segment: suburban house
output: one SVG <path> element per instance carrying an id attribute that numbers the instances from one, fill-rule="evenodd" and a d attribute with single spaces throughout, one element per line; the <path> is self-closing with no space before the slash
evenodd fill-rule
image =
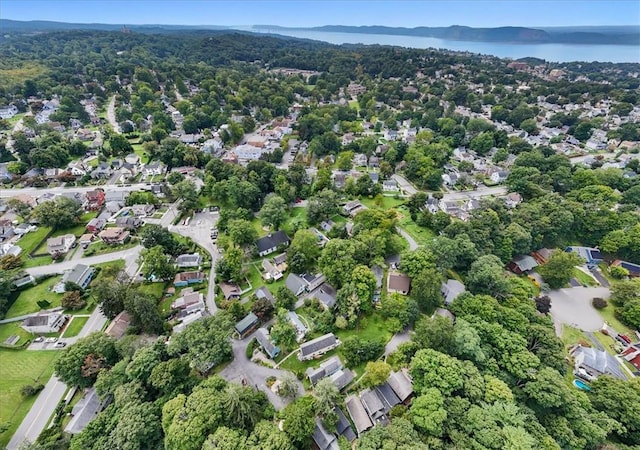
<path id="1" fill-rule="evenodd" d="M 309 292 L 313 291 L 321 286 L 326 281 L 326 277 L 322 274 L 302 274 L 301 276 L 306 284 L 306 288 L 305 289 Z"/>
<path id="2" fill-rule="evenodd" d="M 339 356 L 336 355 L 329 358 L 321 363 L 318 368 L 307 368 L 305 373 L 309 380 L 312 386 L 316 384 L 320 380 L 325 377 L 332 375 L 344 367 L 344 366 Z"/>
<path id="3" fill-rule="evenodd" d="M 192 288 L 184 288 L 181 293 L 181 297 L 178 297 L 171 305 L 171 309 L 179 309 L 183 310 L 187 308 L 201 303 L 204 305 L 204 295 L 200 292 L 194 292 Z"/>
<path id="4" fill-rule="evenodd" d="M 288 237 L 284 231 L 280 230 L 276 232 L 264 237 L 257 240 L 256 243 L 256 248 L 257 246 L 259 256 L 265 256 L 276 251 L 279 247 L 285 247 L 289 245 L 290 241 Z"/>
<path id="5" fill-rule="evenodd" d="M 287 314 L 289 321 L 294 327 L 296 330 L 296 342 L 302 342 L 304 338 L 308 331 L 308 328 L 304 325 L 295 311 L 288 311 Z"/>
<path id="6" fill-rule="evenodd" d="M 403 370 L 396 372 L 391 372 L 387 382 L 394 392 L 398 397 L 402 403 L 407 404 L 410 400 L 413 395 L 413 385 L 412 381 L 404 368 Z"/>
<path id="7" fill-rule="evenodd" d="M 276 266 L 267 259 L 262 259 L 262 267 L 264 271 L 263 276 L 266 280 L 272 280 L 276 281 L 282 278 L 283 274 L 276 268 Z"/>
<path id="8" fill-rule="evenodd" d="M 135 230 L 144 224 L 143 223 L 142 219 L 135 217 L 129 216 L 124 217 L 116 217 L 115 224 L 119 227 L 121 227 L 131 231 L 131 230 Z"/>
<path id="9" fill-rule="evenodd" d="M 297 275 L 290 273 L 287 277 L 285 283 L 286 286 L 294 295 L 299 296 L 305 291 L 307 284 L 304 279 L 303 279 Z"/>
<path id="10" fill-rule="evenodd" d="M 336 435 L 328 431 L 324 426 L 319 418 L 316 418 L 315 422 L 316 424 L 313 432 L 311 436 L 312 442 L 312 448 L 319 450 L 340 450 Z"/>
<path id="11" fill-rule="evenodd" d="M 455 315 L 448 310 L 443 308 L 436 308 L 432 317 L 433 318 L 437 316 L 445 318 L 451 321 L 452 323 L 455 322 Z"/>
<path id="12" fill-rule="evenodd" d="M 86 391 L 82 397 L 73 407 L 71 414 L 72 417 L 64 429 L 65 433 L 75 434 L 80 433 L 98 414 L 106 406 L 107 402 L 101 400 L 93 386 Z"/>
<path id="13" fill-rule="evenodd" d="M 335 305 L 337 296 L 336 290 L 332 286 L 327 283 L 323 283 L 318 290 L 314 292 L 314 296 L 320 303 L 325 309 L 333 309 Z"/>
<path id="14" fill-rule="evenodd" d="M 91 281 L 96 269 L 83 264 L 77 264 L 72 270 L 65 272 L 60 282 L 54 286 L 53 291 L 60 294 L 66 292 L 65 285 L 69 282 L 78 285 L 81 289 L 86 289 Z"/>
<path id="15" fill-rule="evenodd" d="M 635 343 L 626 348 L 620 355 L 622 357 L 628 362 L 633 365 L 636 369 L 640 370 L 640 343 Z"/>
<path id="16" fill-rule="evenodd" d="M 284 273 L 287 269 L 287 257 L 286 253 L 282 253 L 278 255 L 277 255 L 272 258 L 273 264 L 275 265 L 276 269 L 282 273 Z"/>
<path id="17" fill-rule="evenodd" d="M 514 273 L 519 275 L 525 273 L 527 273 L 533 269 L 538 266 L 538 262 L 531 256 L 527 255 L 521 255 L 514 257 L 512 261 L 508 264 L 508 268 Z"/>
<path id="18" fill-rule="evenodd" d="M 197 271 L 192 271 L 188 272 L 183 272 L 176 274 L 173 285 L 176 287 L 181 287 L 186 286 L 203 282 L 206 278 L 206 276 L 203 272 Z"/>
<path id="19" fill-rule="evenodd" d="M 155 210 L 155 206 L 151 204 L 137 204 L 130 207 L 133 214 L 137 217 L 145 217 L 152 216 Z"/>
<path id="20" fill-rule="evenodd" d="M 389 272 L 387 282 L 387 293 L 399 293 L 404 295 L 408 295 L 411 285 L 411 278 L 404 274 L 396 272 Z"/>
<path id="21" fill-rule="evenodd" d="M 355 395 L 351 395 L 346 398 L 346 405 L 347 411 L 356 428 L 356 431 L 359 436 L 373 427 L 373 423 L 359 398 Z"/>
<path id="22" fill-rule="evenodd" d="M 94 234 L 98 233 L 103 230 L 106 225 L 106 221 L 104 219 L 96 218 L 92 218 L 88 223 L 86 227 L 87 231 Z"/>
<path id="23" fill-rule="evenodd" d="M 158 161 L 156 161 L 146 164 L 142 170 L 143 175 L 148 176 L 161 175 L 166 173 L 166 166 L 162 163 Z"/>
<path id="24" fill-rule="evenodd" d="M 126 200 L 127 194 L 125 191 L 114 191 L 108 190 L 105 194 L 105 202 L 115 202 L 119 204 L 121 208 L 122 207 L 124 206 Z"/>
<path id="25" fill-rule="evenodd" d="M 366 209 L 367 209 L 367 207 L 363 205 L 360 201 L 356 200 L 346 203 L 343 207 L 343 212 L 351 217 L 353 217 L 360 212 Z"/>
<path id="26" fill-rule="evenodd" d="M 260 323 L 260 321 L 256 315 L 252 311 L 248 315 L 238 322 L 235 326 L 235 331 L 239 334 L 240 339 L 244 339 L 246 337 L 257 328 Z"/>
<path id="27" fill-rule="evenodd" d="M 98 235 L 102 240 L 104 242 L 111 245 L 122 244 L 129 238 L 130 232 L 120 227 L 114 227 L 112 228 L 107 228 L 100 232 Z"/>
<path id="28" fill-rule="evenodd" d="M 601 253 L 598 249 L 594 248 L 577 246 L 567 247 L 565 251 L 572 252 L 576 254 L 585 260 L 588 265 L 596 265 L 604 260 Z"/>
<path id="29" fill-rule="evenodd" d="M 69 317 L 57 312 L 46 312 L 44 313 L 29 317 L 23 321 L 21 327 L 26 331 L 35 334 L 58 333 Z"/>
<path id="30" fill-rule="evenodd" d="M 179 255 L 176 259 L 176 267 L 180 268 L 199 267 L 203 262 L 202 256 L 197 253 L 192 254 L 185 254 Z"/>
<path id="31" fill-rule="evenodd" d="M 116 339 L 123 337 L 131 321 L 131 318 L 128 312 L 122 311 L 113 319 L 105 330 L 106 334 Z"/>
<path id="32" fill-rule="evenodd" d="M 384 180 L 382 184 L 382 187 L 383 191 L 388 192 L 392 192 L 399 191 L 398 183 L 395 180 L 392 179 L 388 180 Z"/>
<path id="33" fill-rule="evenodd" d="M 66 254 L 72 247 L 76 240 L 76 237 L 72 234 L 68 234 L 60 236 L 47 239 L 47 251 L 53 258 L 59 257 Z"/>
<path id="34" fill-rule="evenodd" d="M 17 278 L 13 279 L 13 283 L 16 288 L 20 288 L 25 286 L 28 285 L 35 285 L 36 283 L 35 277 L 31 275 L 27 274 L 22 274 Z"/>
<path id="35" fill-rule="evenodd" d="M 261 327 L 256 331 L 255 336 L 258 343 L 264 352 L 272 359 L 277 357 L 280 353 L 280 349 L 272 342 L 267 329 Z"/>
<path id="36" fill-rule="evenodd" d="M 255 291 L 255 295 L 257 299 L 265 299 L 271 303 L 273 306 L 275 303 L 275 298 L 266 286 L 262 286 Z"/>
<path id="37" fill-rule="evenodd" d="M 101 189 L 97 189 L 87 192 L 86 195 L 87 205 L 87 209 L 92 211 L 101 209 L 105 202 L 105 192 Z"/>
<path id="38" fill-rule="evenodd" d="M 356 435 L 353 430 L 349 421 L 342 410 L 337 407 L 333 409 L 338 419 L 338 420 L 335 426 L 337 435 L 342 436 L 346 438 L 348 442 L 352 442 L 356 439 Z"/>
<path id="39" fill-rule="evenodd" d="M 606 374 L 623 380 L 627 379 L 623 373 L 620 364 L 616 358 L 603 350 L 577 345 L 570 351 L 570 355 L 574 358 L 574 375 L 585 379 L 589 381 L 595 380 L 598 376 Z"/>
<path id="40" fill-rule="evenodd" d="M 324 335 L 300 345 L 300 348 L 298 358 L 301 360 L 309 360 L 314 359 L 338 347 L 342 343 L 332 332 Z"/>
<path id="41" fill-rule="evenodd" d="M 80 237 L 78 241 L 80 245 L 84 246 L 88 246 L 95 239 L 95 235 L 91 233 L 85 233 Z"/>
<path id="42" fill-rule="evenodd" d="M 635 277 L 640 277 L 640 265 L 621 260 L 616 260 L 610 265 L 613 266 L 622 267 L 628 271 L 630 276 Z"/>
<path id="43" fill-rule="evenodd" d="M 91 177 L 94 179 L 103 179 L 110 178 L 113 173 L 113 171 L 107 162 L 101 162 L 91 173 Z"/>
<path id="44" fill-rule="evenodd" d="M 241 290 L 239 286 L 235 284 L 224 282 L 219 283 L 219 287 L 222 292 L 224 297 L 226 301 L 232 300 L 239 299 L 241 294 Z"/>
<path id="45" fill-rule="evenodd" d="M 464 284 L 457 280 L 453 279 L 449 279 L 441 284 L 441 292 L 444 297 L 444 304 L 449 305 L 461 294 L 466 292 L 466 288 Z"/>

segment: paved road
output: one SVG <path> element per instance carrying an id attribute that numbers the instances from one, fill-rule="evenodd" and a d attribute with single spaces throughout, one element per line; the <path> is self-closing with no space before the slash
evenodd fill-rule
<path id="1" fill-rule="evenodd" d="M 570 159 L 571 163 L 575 165 L 576 164 L 582 163 L 585 159 L 590 158 L 601 157 L 604 159 L 614 158 L 615 157 L 617 153 L 613 152 L 613 153 L 609 152 L 611 153 L 591 154 L 575 157 Z"/>
<path id="2" fill-rule="evenodd" d="M 125 260 L 125 269 L 129 275 L 135 275 L 137 267 L 133 266 L 137 264 L 137 259 L 142 249 L 141 245 L 124 250 L 95 256 L 86 257 L 69 261 L 65 261 L 45 266 L 34 267 L 25 269 L 26 272 L 35 277 L 50 274 L 59 274 L 74 267 L 79 264 L 93 265 L 121 259 Z"/>
<path id="3" fill-rule="evenodd" d="M 399 227 L 396 227 L 396 229 L 403 238 L 406 239 L 409 244 L 409 249 L 412 251 L 418 248 L 419 246 L 417 242 L 403 229 Z"/>
<path id="4" fill-rule="evenodd" d="M 392 353 L 397 349 L 399 345 L 410 340 L 410 330 L 407 329 L 399 333 L 394 334 L 390 341 L 386 345 L 384 354 L 385 358 Z"/>
<path id="5" fill-rule="evenodd" d="M 191 238 L 196 243 L 208 252 L 211 257 L 211 268 L 209 276 L 208 292 L 206 298 L 207 309 L 211 315 L 215 314 L 218 309 L 215 303 L 215 267 L 216 263 L 220 257 L 217 247 L 211 240 L 211 229 L 217 222 L 219 216 L 218 213 L 205 212 L 201 213 L 196 213 L 191 220 L 188 225 L 168 226 L 169 230 Z"/>
<path id="6" fill-rule="evenodd" d="M 12 437 L 7 447 L 7 450 L 17 450 L 26 442 L 34 442 L 42 431 L 48 424 L 57 406 L 65 394 L 67 386 L 56 377 L 52 376 L 38 396 L 32 407 Z M 70 344 L 80 338 L 102 329 L 108 319 L 101 312 L 99 308 L 95 308 L 89 319 L 77 337 L 61 340 Z M 24 350 L 27 351 L 38 351 L 36 350 Z"/>
<path id="7" fill-rule="evenodd" d="M 284 408 L 290 400 L 281 397 L 274 393 L 266 384 L 266 378 L 273 376 L 280 379 L 287 371 L 265 367 L 251 362 L 246 355 L 246 349 L 252 338 L 251 336 L 241 340 L 234 340 L 232 344 L 234 356 L 233 361 L 220 372 L 220 376 L 230 382 L 242 383 L 243 380 L 248 384 L 264 392 L 277 410 Z M 298 389 L 299 394 L 304 394 L 304 388 L 300 382 L 298 382 Z"/>
<path id="8" fill-rule="evenodd" d="M 137 184 L 123 185 L 97 186 L 62 187 L 46 188 L 40 188 L 28 187 L 16 189 L 0 189 L 0 198 L 8 198 L 23 194 L 34 196 L 38 196 L 46 193 L 50 193 L 57 195 L 64 193 L 85 193 L 101 187 L 108 189 L 110 191 L 119 191 L 128 192 L 145 190 L 150 188 L 144 183 L 135 183 Z"/>
<path id="9" fill-rule="evenodd" d="M 551 316 L 556 326 L 556 331 L 561 330 L 561 325 L 566 324 L 585 331 L 596 331 L 602 328 L 604 321 L 600 314 L 595 310 L 591 304 L 591 300 L 595 297 L 608 298 L 610 295 L 610 289 L 601 287 L 577 287 L 549 291 L 548 294 L 552 299 Z"/>
<path id="10" fill-rule="evenodd" d="M 106 116 L 107 116 L 107 120 L 113 129 L 117 133 L 121 133 L 120 127 L 116 120 L 115 109 L 115 100 L 117 96 L 113 95 L 110 100 L 109 104 L 108 104 Z"/>
<path id="11" fill-rule="evenodd" d="M 409 195 L 413 195 L 417 193 L 418 191 L 407 179 L 402 176 L 398 174 L 393 174 L 391 178 L 397 182 L 402 192 L 403 191 Z"/>
<path id="12" fill-rule="evenodd" d="M 476 190 L 470 191 L 466 191 L 448 192 L 443 195 L 443 199 L 447 201 L 452 200 L 461 200 L 476 199 L 491 196 L 499 196 L 504 195 L 508 192 L 506 186 L 497 186 L 495 187 L 481 187 Z"/>

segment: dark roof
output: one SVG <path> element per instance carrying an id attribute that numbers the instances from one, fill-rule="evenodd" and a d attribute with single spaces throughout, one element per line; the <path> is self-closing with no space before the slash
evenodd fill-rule
<path id="1" fill-rule="evenodd" d="M 620 260 L 613 264 L 628 270 L 630 274 L 640 274 L 640 265 Z"/>
<path id="2" fill-rule="evenodd" d="M 284 231 L 280 230 L 276 232 L 264 237 L 257 240 L 256 245 L 259 252 L 263 252 L 281 245 L 289 243 L 289 239 Z"/>
<path id="3" fill-rule="evenodd" d="M 385 413 L 388 413 L 391 409 L 393 407 L 401 403 L 401 401 L 392 388 L 386 381 L 385 383 L 375 388 L 375 390 L 379 397 L 382 401 L 385 407 Z"/>
<path id="4" fill-rule="evenodd" d="M 370 417 L 374 420 L 378 420 L 383 418 L 385 414 L 385 406 L 381 399 L 377 394 L 376 391 L 368 389 L 360 393 L 360 398 L 365 409 Z"/>
<path id="5" fill-rule="evenodd" d="M 363 405 L 361 401 L 358 397 L 352 395 L 346 398 L 346 404 L 347 410 L 354 424 L 359 435 L 361 435 L 365 431 L 371 428 L 373 424 Z"/>
<path id="6" fill-rule="evenodd" d="M 316 425 L 312 435 L 312 438 L 317 447 L 321 450 L 338 449 L 337 440 L 335 435 L 327 431 L 321 423 L 320 419 L 316 418 Z"/>
<path id="7" fill-rule="evenodd" d="M 257 324 L 259 321 L 258 317 L 251 311 L 248 315 L 238 322 L 235 326 L 235 330 L 241 335 L 245 333 Z"/>
<path id="8" fill-rule="evenodd" d="M 259 328 L 256 332 L 255 336 L 257 340 L 260 345 L 269 356 L 273 358 L 279 354 L 280 350 L 276 345 L 274 345 L 270 338 L 268 331 L 264 328 Z"/>
<path id="9" fill-rule="evenodd" d="M 339 370 L 329 377 L 335 386 L 340 390 L 346 387 L 355 377 L 354 373 L 348 368 L 344 368 Z"/>
<path id="10" fill-rule="evenodd" d="M 335 289 L 330 285 L 328 283 L 324 283 L 314 294 L 317 299 L 328 308 L 334 308 L 336 301 L 336 296 L 337 294 Z"/>
<path id="11" fill-rule="evenodd" d="M 537 262 L 532 256 L 526 255 L 521 255 L 514 257 L 512 261 L 514 265 L 524 272 L 528 271 L 538 266 Z"/>
<path id="12" fill-rule="evenodd" d="M 339 435 L 344 436 L 350 443 L 357 438 L 351 426 L 351 424 L 347 418 L 341 408 L 335 407 L 334 411 L 337 417 L 336 427 L 336 431 Z"/>
<path id="13" fill-rule="evenodd" d="M 270 303 L 274 304 L 275 303 L 275 299 L 271 292 L 270 291 L 266 286 L 262 286 L 255 291 L 255 294 L 258 299 L 267 299 Z"/>
<path id="14" fill-rule="evenodd" d="M 391 372 L 391 373 L 387 382 L 401 401 L 404 401 L 413 394 L 413 385 L 411 381 L 406 374 L 402 371 L 398 372 Z"/>
<path id="15" fill-rule="evenodd" d="M 404 274 L 400 273 L 390 273 L 388 281 L 388 289 L 403 292 L 409 292 L 411 283 L 411 278 Z"/>
<path id="16" fill-rule="evenodd" d="M 305 343 L 301 344 L 300 351 L 303 356 L 309 355 L 328 347 L 335 345 L 338 342 L 336 337 L 333 333 L 329 333 L 312 340 Z"/>

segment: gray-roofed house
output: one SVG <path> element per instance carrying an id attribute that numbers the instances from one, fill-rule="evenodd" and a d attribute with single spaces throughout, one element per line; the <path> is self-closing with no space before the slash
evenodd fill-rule
<path id="1" fill-rule="evenodd" d="M 395 406 L 401 403 L 401 401 L 397 395 L 388 382 L 386 382 L 381 385 L 377 386 L 374 390 L 384 405 L 384 409 L 385 415 Z"/>
<path id="2" fill-rule="evenodd" d="M 258 343 L 265 353 L 272 359 L 278 356 L 280 352 L 280 348 L 275 345 L 271 340 L 269 333 L 265 328 L 261 327 L 256 331 L 255 336 Z"/>
<path id="3" fill-rule="evenodd" d="M 235 330 L 242 340 L 244 338 L 248 335 L 255 330 L 260 323 L 260 321 L 256 315 L 252 312 L 251 312 L 241 320 L 235 325 Z"/>
<path id="4" fill-rule="evenodd" d="M 129 216 L 124 217 L 116 217 L 115 224 L 119 227 L 124 228 L 128 230 L 135 230 L 144 224 L 143 220 L 137 217 Z M 118 208 L 115 212 L 116 212 L 120 209 Z M 117 205 L 117 203 L 114 204 Z M 109 202 L 112 203 L 114 202 Z"/>
<path id="5" fill-rule="evenodd" d="M 360 399 L 356 395 L 351 395 L 346 398 L 346 405 L 347 411 L 353 422 L 356 428 L 356 431 L 359 437 L 366 431 L 373 427 L 373 423 L 370 418 Z"/>
<path id="6" fill-rule="evenodd" d="M 342 343 L 332 332 L 324 335 L 300 345 L 299 355 L 298 356 L 300 360 L 310 360 L 322 355 L 334 349 Z"/>
<path id="7" fill-rule="evenodd" d="M 452 279 L 448 279 L 446 283 L 444 281 L 441 286 L 441 292 L 444 297 L 444 301 L 446 305 L 450 305 L 460 294 L 466 292 L 466 288 L 464 284 L 458 280 Z"/>
<path id="8" fill-rule="evenodd" d="M 151 204 L 136 204 L 130 207 L 133 214 L 137 217 L 147 217 L 152 216 L 155 210 L 155 206 Z"/>
<path id="9" fill-rule="evenodd" d="M 270 291 L 266 286 L 262 286 L 255 291 L 255 294 L 256 298 L 261 299 L 265 299 L 269 301 L 272 305 L 275 304 L 275 299 L 271 292 Z"/>
<path id="10" fill-rule="evenodd" d="M 312 434 L 312 440 L 315 448 L 319 450 L 339 450 L 340 448 L 337 441 L 337 438 L 334 434 L 327 431 L 320 420 L 321 419 L 316 418 L 316 424 L 314 430 Z"/>
<path id="11" fill-rule="evenodd" d="M 344 413 L 341 408 L 335 407 L 334 411 L 337 417 L 336 428 L 336 433 L 340 436 L 344 436 L 348 442 L 352 442 L 356 439 L 356 435 L 353 430 L 349 421 L 346 417 Z"/>
<path id="12" fill-rule="evenodd" d="M 256 243 L 256 248 L 257 246 L 259 256 L 264 256 L 274 252 L 279 248 L 289 246 L 290 240 L 284 231 L 278 230 L 280 231 L 275 232 L 257 240 Z"/>
<path id="13" fill-rule="evenodd" d="M 511 262 L 508 264 L 508 268 L 513 272 L 518 275 L 529 272 L 529 271 L 538 266 L 538 262 L 530 255 L 520 255 L 513 258 Z"/>
<path id="14" fill-rule="evenodd" d="M 414 392 L 413 389 L 413 384 L 411 380 L 405 371 L 402 370 L 397 372 L 391 372 L 387 382 L 401 401 L 406 404 L 411 398 Z"/>
<path id="15" fill-rule="evenodd" d="M 390 293 L 399 293 L 407 296 L 410 290 L 411 282 L 411 278 L 406 275 L 401 273 L 397 273 L 389 272 L 388 276 L 387 285 L 387 291 Z"/>
<path id="16" fill-rule="evenodd" d="M 219 285 L 219 287 L 222 292 L 224 296 L 225 300 L 239 299 L 241 294 L 241 290 L 239 286 L 233 283 L 221 282 Z"/>
<path id="17" fill-rule="evenodd" d="M 623 380 L 627 379 L 623 373 L 620 364 L 616 358 L 605 351 L 578 345 L 569 352 L 574 359 L 574 375 L 584 378 L 590 381 L 595 379 L 601 375 L 609 375 Z"/>
<path id="18" fill-rule="evenodd" d="M 180 268 L 198 267 L 202 264 L 203 260 L 202 256 L 198 253 L 194 253 L 192 254 L 185 254 L 179 255 L 176 259 L 176 266 Z"/>
<path id="19" fill-rule="evenodd" d="M 332 382 L 337 388 L 339 390 L 343 389 L 352 382 L 355 377 L 354 373 L 348 368 L 343 368 L 331 375 L 329 377 Z"/>
<path id="20" fill-rule="evenodd" d="M 61 329 L 67 320 L 68 316 L 55 312 L 50 312 L 28 317 L 23 321 L 21 326 L 25 331 L 36 334 L 55 333 Z"/>
<path id="21" fill-rule="evenodd" d="M 304 325 L 295 311 L 288 311 L 287 314 L 289 320 L 296 329 L 296 338 L 297 342 L 301 342 L 304 338 L 308 331 L 308 328 Z"/>
<path id="22" fill-rule="evenodd" d="M 295 295 L 298 296 L 304 292 L 306 288 L 307 284 L 302 278 L 294 274 L 289 274 L 286 279 L 285 284 L 288 289 Z"/>
<path id="23" fill-rule="evenodd" d="M 335 305 L 337 297 L 337 293 L 335 289 L 327 283 L 323 283 L 320 287 L 314 294 L 315 297 L 325 309 L 333 309 Z"/>
<path id="24" fill-rule="evenodd" d="M 76 434 L 81 432 L 98 414 L 104 407 L 105 403 L 101 401 L 94 387 L 91 387 L 85 392 L 83 396 L 73 408 L 71 412 L 72 417 L 71 419 L 65 428 L 64 431 L 71 434 Z"/>
<path id="25" fill-rule="evenodd" d="M 386 424 L 388 421 L 385 411 L 385 406 L 383 402 L 376 392 L 375 390 L 366 389 L 360 393 L 360 398 L 364 407 L 372 421 L 372 422 Z"/>
<path id="26" fill-rule="evenodd" d="M 53 289 L 54 292 L 61 294 L 67 291 L 66 290 L 65 286 L 67 282 L 73 283 L 84 289 L 88 286 L 95 272 L 95 269 L 89 266 L 82 264 L 77 264 L 71 271 L 65 272 L 60 283 L 56 284 Z"/>
<path id="27" fill-rule="evenodd" d="M 343 368 L 343 364 L 340 358 L 336 355 L 329 358 L 321 363 L 318 368 L 308 368 L 305 373 L 308 377 L 311 384 L 314 385 L 320 380 L 325 377 L 332 375 Z"/>
<path id="28" fill-rule="evenodd" d="M 72 234 L 68 234 L 60 236 L 47 239 L 47 250 L 50 255 L 55 258 L 65 254 L 69 251 L 76 240 L 76 237 Z"/>
<path id="29" fill-rule="evenodd" d="M 276 281 L 282 278 L 283 276 L 282 272 L 279 270 L 277 268 L 272 262 L 267 259 L 262 259 L 262 267 L 264 271 L 263 277 L 267 280 L 274 280 Z"/>

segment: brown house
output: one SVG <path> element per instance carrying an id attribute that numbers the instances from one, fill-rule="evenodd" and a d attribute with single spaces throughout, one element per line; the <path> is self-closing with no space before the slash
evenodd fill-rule
<path id="1" fill-rule="evenodd" d="M 410 290 L 411 282 L 411 278 L 404 274 L 396 272 L 394 273 L 390 272 L 388 275 L 387 286 L 387 293 L 399 293 L 407 296 Z"/>
<path id="2" fill-rule="evenodd" d="M 102 230 L 98 235 L 105 243 L 110 244 L 122 244 L 128 239 L 130 235 L 129 231 L 125 230 L 124 228 L 118 227 L 114 227 Z"/>

